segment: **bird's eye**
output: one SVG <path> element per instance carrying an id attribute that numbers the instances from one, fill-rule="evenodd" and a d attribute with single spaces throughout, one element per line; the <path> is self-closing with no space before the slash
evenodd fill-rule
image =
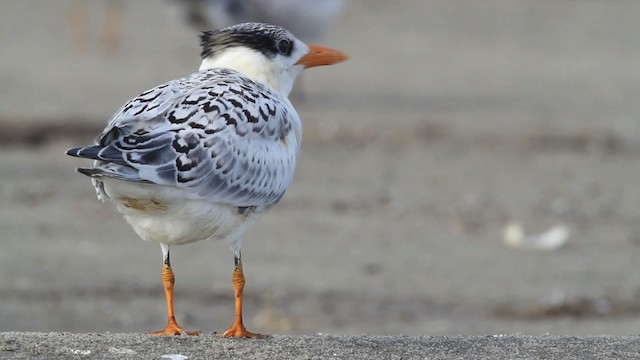
<path id="1" fill-rule="evenodd" d="M 281 40 L 278 44 L 278 49 L 281 54 L 285 54 L 286 55 L 290 53 L 292 45 L 290 41 L 288 40 Z"/>

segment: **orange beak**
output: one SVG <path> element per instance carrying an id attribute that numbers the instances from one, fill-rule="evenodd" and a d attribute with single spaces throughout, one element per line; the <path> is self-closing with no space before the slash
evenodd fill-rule
<path id="1" fill-rule="evenodd" d="M 316 67 L 317 66 L 330 65 L 349 59 L 348 55 L 340 51 L 330 48 L 322 46 L 316 45 L 309 45 L 309 52 L 300 59 L 295 65 L 302 65 L 306 68 Z"/>

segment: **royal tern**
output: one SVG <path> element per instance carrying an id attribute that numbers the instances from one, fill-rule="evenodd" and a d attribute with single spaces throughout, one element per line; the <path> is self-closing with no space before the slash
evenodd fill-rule
<path id="1" fill-rule="evenodd" d="M 142 239 L 160 243 L 163 256 L 162 278 L 167 304 L 168 322 L 165 329 L 151 334 L 172 335 L 185 333 L 177 323 L 174 315 L 173 296 L 174 277 L 169 256 L 170 245 L 183 244 L 206 239 L 222 240 L 230 244 L 234 255 L 233 287 L 235 294 L 235 322 L 223 335 L 227 337 L 260 337 L 244 328 L 242 317 L 244 279 L 241 257 L 241 237 L 244 231 L 262 215 L 280 201 L 291 182 L 298 157 L 302 129 L 299 116 L 288 99 L 295 78 L 306 68 L 332 64 L 348 59 L 344 53 L 329 48 L 305 44 L 280 26 L 257 23 L 244 23 L 216 31 L 202 32 L 201 39 L 203 61 L 199 71 L 181 79 L 173 80 L 144 92 L 128 102 L 114 115 L 94 145 L 69 149 L 67 155 L 95 160 L 92 167 L 76 169 L 81 173 L 90 177 L 100 200 L 110 199 L 119 211 Z"/>

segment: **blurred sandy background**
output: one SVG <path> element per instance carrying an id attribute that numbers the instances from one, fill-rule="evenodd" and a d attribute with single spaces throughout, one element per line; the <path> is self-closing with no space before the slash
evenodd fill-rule
<path id="1" fill-rule="evenodd" d="M 419 335 L 513 333 L 536 334 L 637 334 L 640 326 L 640 192 L 637 187 L 640 170 L 640 70 L 640 1 L 350 0 L 336 24 L 320 42 L 347 51 L 353 58 L 345 64 L 308 71 L 302 80 L 305 99 L 295 103 L 305 127 L 301 159 L 294 184 L 281 203 L 244 238 L 246 321 L 251 330 L 275 333 L 404 334 Z M 88 180 L 73 171 L 82 161 L 64 156 L 67 146 L 88 144 L 123 102 L 152 86 L 194 71 L 200 63 L 197 35 L 162 0 L 126 1 L 123 8 L 122 44 L 115 50 L 100 41 L 106 1 L 88 1 L 88 43 L 78 49 L 68 32 L 69 0 L 0 0 L 0 331 L 139 332 L 158 329 L 165 325 L 165 303 L 160 279 L 161 253 L 158 245 L 141 241 L 110 205 L 98 203 Z M 231 278 L 233 257 L 224 244 L 202 242 L 172 249 L 178 319 L 185 329 L 224 330 L 233 320 Z M 571 230 L 566 245 L 547 252 L 508 248 L 503 241 L 504 226 L 518 222 L 527 234 L 540 233 L 560 224 Z"/>

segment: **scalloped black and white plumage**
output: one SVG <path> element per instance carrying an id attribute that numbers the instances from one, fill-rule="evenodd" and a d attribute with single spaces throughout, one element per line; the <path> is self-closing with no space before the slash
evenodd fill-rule
<path id="1" fill-rule="evenodd" d="M 299 152 L 302 129 L 300 118 L 287 97 L 297 76 L 304 68 L 335 63 L 346 59 L 346 55 L 332 49 L 304 44 L 285 29 L 272 25 L 256 23 L 245 23 L 200 35 L 203 60 L 199 71 L 180 79 L 170 81 L 146 91 L 129 101 L 115 113 L 94 145 L 69 149 L 67 155 L 95 160 L 92 167 L 77 169 L 91 178 L 99 199 L 112 201 L 141 238 L 161 243 L 165 265 L 169 266 L 169 245 L 186 243 L 207 239 L 225 240 L 233 247 L 237 269 L 240 262 L 240 237 L 247 227 L 282 198 L 292 180 Z"/>
<path id="2" fill-rule="evenodd" d="M 113 198 L 105 187 L 105 177 L 147 185 L 153 184 L 175 188 L 187 198 L 237 206 L 269 207 L 275 204 L 284 194 L 293 176 L 301 134 L 300 119 L 290 103 L 282 96 L 268 87 L 250 80 L 232 70 L 219 68 L 201 71 L 182 79 L 174 80 L 147 91 L 130 101 L 116 114 L 98 140 L 96 145 L 68 150 L 69 155 L 89 158 L 97 160 L 93 168 L 78 170 L 93 177 L 99 198 Z"/>

